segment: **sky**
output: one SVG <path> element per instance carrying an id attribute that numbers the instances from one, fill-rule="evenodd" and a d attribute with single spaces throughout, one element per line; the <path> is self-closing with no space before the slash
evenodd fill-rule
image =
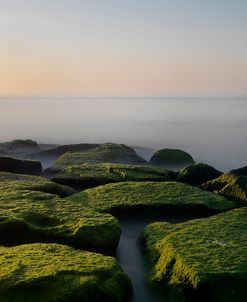
<path id="1" fill-rule="evenodd" d="M 241 0 L 94 0 L 0 0 L 0 95 L 5 96 L 142 96 L 184 95 L 247 95 L 247 0 Z"/>

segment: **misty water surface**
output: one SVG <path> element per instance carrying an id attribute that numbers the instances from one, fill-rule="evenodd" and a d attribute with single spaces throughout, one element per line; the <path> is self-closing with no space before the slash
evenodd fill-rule
<path id="1" fill-rule="evenodd" d="M 28 138 L 47 143 L 110 142 L 123 143 L 136 146 L 142 146 L 154 149 L 169 147 L 174 148 L 181 148 L 187 151 L 198 161 L 206 162 L 224 170 L 239 167 L 247 164 L 247 98 L 173 98 L 75 98 L 66 97 L 62 98 L 0 98 L 0 141 L 6 141 L 18 138 Z"/>

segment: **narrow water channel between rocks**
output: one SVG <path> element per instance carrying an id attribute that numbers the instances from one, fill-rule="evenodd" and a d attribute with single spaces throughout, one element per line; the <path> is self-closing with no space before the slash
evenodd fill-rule
<path id="1" fill-rule="evenodd" d="M 158 221 L 166 221 L 172 223 L 176 223 L 183 222 L 187 220 L 201 217 L 194 215 L 176 215 L 159 215 L 131 216 L 118 218 L 122 228 L 122 232 L 117 252 L 117 258 L 122 268 L 128 275 L 132 282 L 133 288 L 133 297 L 130 302 L 174 302 L 174 298 L 169 293 L 157 288 L 152 288 L 148 282 L 149 272 L 148 263 L 144 255 L 144 251 L 139 241 L 140 234 L 146 226 L 150 223 Z"/>

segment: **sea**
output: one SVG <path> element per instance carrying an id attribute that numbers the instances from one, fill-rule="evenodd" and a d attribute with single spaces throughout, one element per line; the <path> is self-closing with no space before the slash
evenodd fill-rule
<path id="1" fill-rule="evenodd" d="M 9 141 L 15 139 L 32 139 L 41 143 L 68 144 L 81 142 L 86 143 L 102 143 L 107 142 L 122 143 L 135 147 L 138 152 L 148 160 L 155 150 L 165 148 L 178 148 L 189 152 L 196 161 L 209 164 L 223 171 L 241 167 L 247 165 L 247 97 L 197 97 L 192 97 L 0 97 L 0 142 Z"/>

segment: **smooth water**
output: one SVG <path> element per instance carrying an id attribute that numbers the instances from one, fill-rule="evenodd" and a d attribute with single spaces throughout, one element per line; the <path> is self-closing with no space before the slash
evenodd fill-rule
<path id="1" fill-rule="evenodd" d="M 174 148 L 181 148 L 189 152 L 196 160 L 211 164 L 219 169 L 226 170 L 243 166 L 247 164 L 247 97 L 235 98 L 190 98 L 186 97 L 174 98 L 130 98 L 67 98 L 0 98 L 0 142 L 7 141 L 17 138 L 28 138 L 47 143 L 110 142 L 123 143 L 134 146 L 141 146 L 153 149 L 158 149 L 167 147 Z M 146 155 L 150 156 L 152 152 L 147 149 Z"/>

